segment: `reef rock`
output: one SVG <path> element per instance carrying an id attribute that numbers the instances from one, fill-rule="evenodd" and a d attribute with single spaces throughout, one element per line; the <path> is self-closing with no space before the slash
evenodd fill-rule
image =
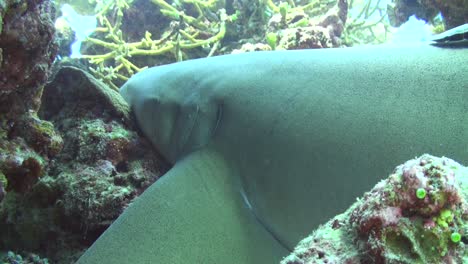
<path id="1" fill-rule="evenodd" d="M 445 29 L 450 29 L 463 24 L 468 23 L 468 0 L 394 0 L 387 10 L 390 21 L 393 26 L 399 26 L 407 21 L 410 16 L 415 15 L 419 18 L 428 21 L 432 21 L 439 11 L 444 19 Z"/>
<path id="2" fill-rule="evenodd" d="M 376 185 L 373 189 L 356 202 L 344 213 L 337 216 L 318 228 L 309 236 L 301 241 L 290 255 L 283 260 L 281 264 L 342 263 L 352 264 L 365 263 L 449 263 L 467 263 L 468 253 L 466 249 L 468 226 L 468 168 L 448 158 L 439 158 L 426 154 L 398 166 L 390 176 Z"/>
<path id="3" fill-rule="evenodd" d="M 0 140 L 0 151 L 0 198 L 4 196 L 0 206 L 0 248 L 10 249 L 23 255 L 31 251 L 47 257 L 54 263 L 73 263 L 86 247 L 90 245 L 130 203 L 161 175 L 168 167 L 152 149 L 150 143 L 136 133 L 130 115 L 130 109 L 118 92 L 113 90 L 80 69 L 59 64 L 56 72 L 45 86 L 42 96 L 42 104 L 35 120 L 44 132 L 42 139 L 30 128 L 31 122 L 21 123 L 21 118 L 14 122 L 17 129 L 10 129 L 6 136 Z M 40 143 L 54 138 L 48 134 L 58 135 L 61 141 L 52 141 L 47 144 Z M 42 123 L 55 125 L 55 131 L 52 126 L 47 126 Z M 26 144 L 27 140 L 38 144 Z M 58 146 L 46 148 L 42 145 Z M 2 181 L 2 174 L 6 180 Z"/>
<path id="4" fill-rule="evenodd" d="M 42 89 L 48 77 L 49 70 L 57 52 L 57 46 L 54 42 L 54 26 L 51 18 L 50 1 L 39 0 L 23 1 L 11 1 L 1 1 L 0 8 L 0 25 L 2 21 L 4 25 L 0 27 L 0 113 L 10 116 L 20 115 L 30 110 L 35 111 L 39 108 Z"/>
<path id="5" fill-rule="evenodd" d="M 341 36 L 343 32 L 346 21 L 348 10 L 348 2 L 344 0 L 339 0 L 335 1 L 329 1 L 325 7 L 320 6 L 312 9 L 314 11 L 305 11 L 301 9 L 294 8 L 290 11 L 286 9 L 286 13 L 277 13 L 272 16 L 268 23 L 268 32 L 278 32 L 279 39 L 278 48 L 290 50 L 295 49 L 311 49 L 337 47 L 341 46 Z"/>

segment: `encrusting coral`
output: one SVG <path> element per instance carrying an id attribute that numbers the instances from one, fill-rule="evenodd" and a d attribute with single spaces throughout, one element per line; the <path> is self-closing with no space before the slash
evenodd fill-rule
<path id="1" fill-rule="evenodd" d="M 349 264 L 368 263 L 423 263 L 427 264 L 438 263 L 468 263 L 468 253 L 466 249 L 468 226 L 466 222 L 468 218 L 468 168 L 448 158 L 439 158 L 426 154 L 398 166 L 390 176 L 376 185 L 373 189 L 352 205 L 346 212 L 335 217 L 299 243 L 292 254 L 283 260 L 281 264 L 332 263 L 345 263 Z"/>

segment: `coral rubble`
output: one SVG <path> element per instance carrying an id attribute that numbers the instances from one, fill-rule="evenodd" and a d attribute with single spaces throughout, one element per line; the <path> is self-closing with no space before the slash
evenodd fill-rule
<path id="1" fill-rule="evenodd" d="M 397 167 L 387 179 L 380 182 L 369 192 L 356 202 L 344 213 L 337 216 L 316 230 L 298 244 L 293 253 L 283 260 L 281 264 L 330 263 L 448 263 L 466 263 L 468 259 L 468 253 L 466 249 L 468 226 L 466 222 L 468 218 L 468 168 L 463 166 L 452 160 L 444 157 L 440 158 L 426 154 L 418 158 L 409 161 Z"/>

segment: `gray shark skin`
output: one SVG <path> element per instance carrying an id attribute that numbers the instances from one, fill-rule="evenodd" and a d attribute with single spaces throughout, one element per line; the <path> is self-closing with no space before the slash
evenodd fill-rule
<path id="1" fill-rule="evenodd" d="M 342 212 L 367 190 L 389 174 L 394 166 L 424 153 L 451 158 L 466 164 L 468 159 L 468 49 L 451 49 L 421 45 L 406 47 L 381 46 L 339 49 L 263 52 L 223 56 L 188 61 L 148 69 L 132 77 L 121 89 L 121 93 L 131 106 L 141 129 L 154 145 L 174 166 L 170 171 L 141 195 L 110 227 L 80 259 L 78 263 L 276 263 L 304 237 L 320 224 Z"/>

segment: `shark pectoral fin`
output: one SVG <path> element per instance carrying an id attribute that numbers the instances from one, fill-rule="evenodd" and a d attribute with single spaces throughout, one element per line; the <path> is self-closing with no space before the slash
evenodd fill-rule
<path id="1" fill-rule="evenodd" d="M 204 148 L 179 161 L 171 170 L 142 194 L 109 228 L 78 261 L 78 263 L 202 263 L 206 264 L 213 263 L 278 263 L 288 252 L 276 242 L 272 236 L 258 223 L 243 201 L 236 183 L 236 179 L 223 158 L 214 151 Z"/>

